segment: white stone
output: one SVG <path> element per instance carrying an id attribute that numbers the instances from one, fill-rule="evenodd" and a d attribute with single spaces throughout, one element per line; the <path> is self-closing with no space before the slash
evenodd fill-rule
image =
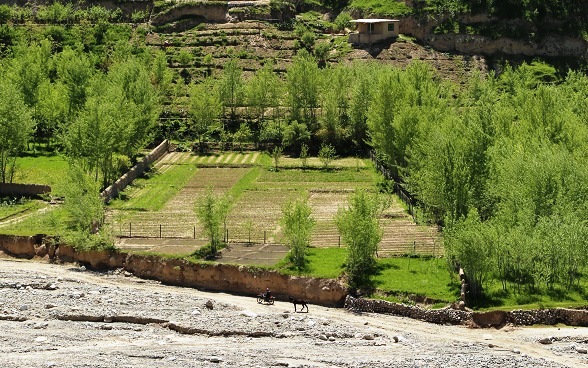
<path id="1" fill-rule="evenodd" d="M 47 341 L 47 337 L 43 336 L 40 336 L 34 339 L 36 340 L 33 341 L 38 342 L 43 342 Z"/>
<path id="2" fill-rule="evenodd" d="M 248 310 L 244 310 L 240 312 L 240 315 L 247 316 L 245 317 L 249 317 L 253 318 L 258 316 L 257 315 L 255 312 Z"/>

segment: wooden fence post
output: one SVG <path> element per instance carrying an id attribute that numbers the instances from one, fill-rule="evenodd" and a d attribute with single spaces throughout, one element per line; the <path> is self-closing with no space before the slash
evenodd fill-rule
<path id="1" fill-rule="evenodd" d="M 162 226 L 160 223 L 159 228 L 159 238 L 162 238 Z"/>
<path id="2" fill-rule="evenodd" d="M 129 237 L 132 237 L 132 224 L 133 223 L 129 222 Z"/>

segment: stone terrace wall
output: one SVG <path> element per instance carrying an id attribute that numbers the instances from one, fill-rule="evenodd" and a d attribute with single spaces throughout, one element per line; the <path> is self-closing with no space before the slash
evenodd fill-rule
<path id="1" fill-rule="evenodd" d="M 447 308 L 435 310 L 426 309 L 421 307 L 373 299 L 355 298 L 348 295 L 345 301 L 345 308 L 355 312 L 367 312 L 389 314 L 407 317 L 437 324 L 463 324 L 471 320 L 471 316 L 472 312 L 458 310 Z"/>
<path id="2" fill-rule="evenodd" d="M 51 192 L 51 187 L 46 185 L 28 184 L 2 183 L 0 183 L 0 196 L 34 196 L 46 194 Z"/>
<path id="3" fill-rule="evenodd" d="M 465 324 L 476 327 L 501 327 L 507 324 L 518 325 L 533 325 L 537 324 L 554 325 L 560 323 L 575 326 L 588 326 L 588 310 L 559 308 L 551 309 L 500 311 L 477 312 L 457 310 L 449 308 L 434 310 L 425 309 L 421 307 L 370 299 L 354 298 L 348 295 L 345 301 L 345 308 L 357 312 L 364 312 L 381 313 L 402 316 L 438 324 Z"/>
<path id="4" fill-rule="evenodd" d="M 113 198 L 117 196 L 120 191 L 121 191 L 134 180 L 138 177 L 143 174 L 147 167 L 167 153 L 169 149 L 169 140 L 165 140 L 147 155 L 138 163 L 126 173 L 118 179 L 115 183 L 104 190 L 101 194 L 105 202 L 109 202 Z"/>

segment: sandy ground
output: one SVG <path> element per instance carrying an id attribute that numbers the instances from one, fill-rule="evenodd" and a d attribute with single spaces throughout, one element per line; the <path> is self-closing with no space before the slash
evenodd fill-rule
<path id="1" fill-rule="evenodd" d="M 291 304 L 279 301 L 272 306 L 258 304 L 252 296 L 238 296 L 163 285 L 155 281 L 139 279 L 122 271 L 100 273 L 88 271 L 76 265 L 58 265 L 0 258 L 0 367 L 276 367 L 588 367 L 588 328 L 539 326 L 527 328 L 473 329 L 462 326 L 441 326 L 399 317 L 375 314 L 354 314 L 346 310 L 310 305 L 308 313 L 295 313 Z M 551 344 L 539 343 L 548 337 Z"/>

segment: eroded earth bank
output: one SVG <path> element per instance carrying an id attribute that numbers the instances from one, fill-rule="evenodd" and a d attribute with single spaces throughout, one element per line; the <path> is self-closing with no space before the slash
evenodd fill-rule
<path id="1" fill-rule="evenodd" d="M 505 327 L 501 329 L 474 329 L 463 326 L 441 326 L 394 316 L 375 314 L 355 314 L 345 310 L 310 305 L 309 313 L 295 313 L 292 304 L 277 302 L 274 306 L 259 305 L 253 297 L 214 293 L 163 285 L 157 281 L 143 280 L 121 271 L 92 272 L 73 264 L 61 265 L 0 258 L 0 367 L 272 367 L 276 366 L 289 367 L 573 367 L 588 366 L 588 329 L 579 327 Z"/>

